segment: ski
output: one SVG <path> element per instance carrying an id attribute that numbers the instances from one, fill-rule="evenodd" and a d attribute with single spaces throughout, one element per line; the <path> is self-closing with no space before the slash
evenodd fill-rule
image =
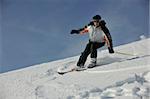
<path id="1" fill-rule="evenodd" d="M 57 71 L 57 73 L 61 75 L 71 72 L 75 71 L 75 69 L 72 69 L 68 71 Z"/>
<path id="2" fill-rule="evenodd" d="M 85 66 L 85 68 L 78 68 L 78 69 L 74 67 L 70 69 L 67 70 L 67 68 L 63 69 L 62 68 L 58 68 L 57 73 L 61 75 L 65 74 L 76 71 L 78 72 L 83 71 L 94 68 L 95 67 L 99 66 L 100 65 L 95 65 L 97 66 L 91 67 L 89 68 Z M 66 70 L 65 71 L 65 69 L 66 69 Z"/>
<path id="3" fill-rule="evenodd" d="M 83 68 L 79 69 L 74 68 L 67 70 L 65 70 L 61 69 L 63 70 L 59 69 L 58 68 L 57 73 L 61 75 L 65 75 L 64 74 L 76 71 L 78 72 L 83 71 L 89 69 L 87 68 Z"/>

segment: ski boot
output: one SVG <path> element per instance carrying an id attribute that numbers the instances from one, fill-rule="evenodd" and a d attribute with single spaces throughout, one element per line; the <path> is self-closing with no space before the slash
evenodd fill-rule
<path id="1" fill-rule="evenodd" d="M 96 58 L 91 58 L 91 62 L 88 66 L 88 68 L 92 68 L 96 66 Z"/>
<path id="2" fill-rule="evenodd" d="M 76 71 L 81 71 L 86 69 L 84 65 L 82 64 L 77 64 L 77 66 L 75 68 Z"/>

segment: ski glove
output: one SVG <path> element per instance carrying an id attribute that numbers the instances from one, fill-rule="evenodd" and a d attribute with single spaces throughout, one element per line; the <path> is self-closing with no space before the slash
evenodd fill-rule
<path id="1" fill-rule="evenodd" d="M 114 52 L 113 48 L 109 47 L 108 46 L 109 53 L 112 53 L 110 54 L 114 53 Z"/>
<path id="2" fill-rule="evenodd" d="M 79 34 L 80 33 L 79 30 L 71 30 L 70 34 Z"/>

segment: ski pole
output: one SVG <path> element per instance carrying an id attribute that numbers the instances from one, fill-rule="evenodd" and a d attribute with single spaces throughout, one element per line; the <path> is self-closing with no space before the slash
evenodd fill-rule
<path id="1" fill-rule="evenodd" d="M 125 55 L 131 56 L 140 57 L 138 56 L 133 54 L 127 53 L 122 52 L 114 51 L 114 53 Z M 105 45 L 105 47 L 110 47 L 107 45 Z"/>

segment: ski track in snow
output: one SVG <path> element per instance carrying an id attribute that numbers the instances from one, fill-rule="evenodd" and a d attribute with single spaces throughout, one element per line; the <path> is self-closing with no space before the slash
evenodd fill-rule
<path id="1" fill-rule="evenodd" d="M 116 72 L 120 72 L 130 70 L 140 69 L 147 68 L 149 66 L 147 65 L 148 66 L 143 66 L 135 67 L 131 67 L 118 69 L 106 70 L 98 70 L 100 71 L 88 70 L 82 72 L 89 73 L 105 73 Z"/>

